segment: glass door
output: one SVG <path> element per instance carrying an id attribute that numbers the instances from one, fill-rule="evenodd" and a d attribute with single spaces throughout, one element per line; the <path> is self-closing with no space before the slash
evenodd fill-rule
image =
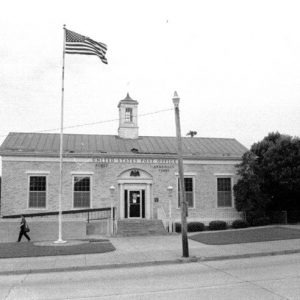
<path id="1" fill-rule="evenodd" d="M 135 191 L 129 191 L 129 208 L 128 206 L 129 212 L 129 218 L 140 218 L 141 216 L 141 194 L 139 190 Z"/>
<path id="2" fill-rule="evenodd" d="M 124 218 L 145 218 L 145 190 L 143 189 L 125 189 L 124 192 Z"/>

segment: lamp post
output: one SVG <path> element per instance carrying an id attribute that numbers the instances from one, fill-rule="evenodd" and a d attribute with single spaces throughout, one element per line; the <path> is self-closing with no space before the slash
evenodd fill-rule
<path id="1" fill-rule="evenodd" d="M 111 235 L 115 234 L 114 233 L 114 214 L 113 210 L 114 200 L 114 196 L 115 188 L 112 184 L 112 186 L 110 186 L 109 191 L 110 189 L 111 203 Z"/>
<path id="2" fill-rule="evenodd" d="M 184 179 L 183 165 L 182 152 L 181 130 L 180 126 L 180 122 L 179 105 L 180 99 L 178 95 L 176 91 L 174 92 L 173 101 L 175 111 L 176 133 L 177 138 L 178 158 L 179 185 L 180 194 L 179 192 L 179 194 L 181 210 L 181 223 L 182 241 L 183 257 L 189 257 L 188 241 L 187 236 L 187 207 L 185 194 Z"/>
<path id="3" fill-rule="evenodd" d="M 172 197 L 173 187 L 171 186 L 169 186 L 167 187 L 169 199 L 169 232 L 173 232 L 172 217 Z"/>

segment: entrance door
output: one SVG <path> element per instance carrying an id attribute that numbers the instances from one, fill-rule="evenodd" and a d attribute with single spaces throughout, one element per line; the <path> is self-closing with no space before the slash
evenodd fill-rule
<path id="1" fill-rule="evenodd" d="M 140 191 L 129 191 L 129 218 L 140 218 L 141 216 L 141 198 Z"/>
<path id="2" fill-rule="evenodd" d="M 125 218 L 145 218 L 145 190 L 141 189 L 143 190 L 125 190 Z"/>

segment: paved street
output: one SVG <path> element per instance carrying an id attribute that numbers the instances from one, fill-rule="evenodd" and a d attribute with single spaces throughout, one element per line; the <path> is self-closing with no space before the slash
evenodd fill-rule
<path id="1" fill-rule="evenodd" d="M 204 262 L 159 266 L 155 266 L 115 269 L 49 273 L 45 274 L 32 274 L 0 276 L 0 297 L 7 300 L 12 299 L 223 299 L 300 299 L 300 253 L 291 255 L 276 256 L 208 262 Z"/>

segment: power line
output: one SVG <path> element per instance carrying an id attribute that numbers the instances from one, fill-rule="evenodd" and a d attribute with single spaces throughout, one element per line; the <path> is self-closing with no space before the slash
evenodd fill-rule
<path id="1" fill-rule="evenodd" d="M 112 122 L 119 121 L 119 117 L 118 119 L 113 119 L 100 121 L 87 123 L 82 124 L 78 124 L 64 127 L 63 129 L 77 128 L 80 127 L 95 125 L 100 124 Z M 152 112 L 143 114 L 139 114 L 136 116 L 141 117 L 142 117 L 156 114 L 173 110 L 173 108 L 168 108 L 170 109 L 165 109 Z M 35 132 L 37 133 L 41 133 L 55 131 L 60 130 L 60 128 L 55 128 L 53 129 L 48 129 L 37 131 Z M 0 135 L 0 137 L 5 137 L 8 135 Z"/>

